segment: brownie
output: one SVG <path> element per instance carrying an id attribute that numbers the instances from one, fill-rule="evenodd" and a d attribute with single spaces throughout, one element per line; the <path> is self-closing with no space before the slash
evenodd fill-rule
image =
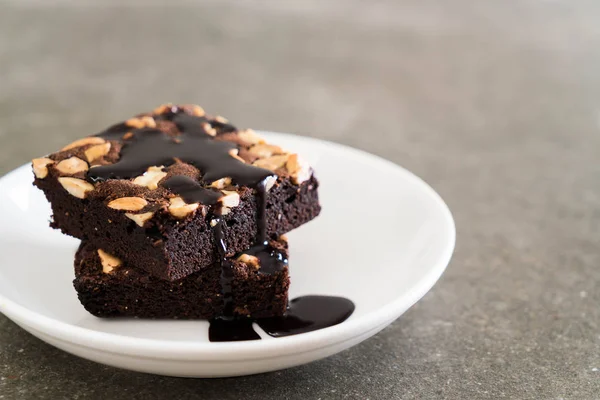
<path id="1" fill-rule="evenodd" d="M 286 241 L 271 241 L 267 247 L 270 253 L 268 257 L 257 257 L 246 252 L 227 259 L 227 270 L 229 274 L 224 281 L 221 263 L 217 263 L 177 281 L 171 282 L 157 278 L 137 268 L 132 267 L 88 242 L 82 242 L 75 256 L 75 276 L 74 285 L 80 301 L 87 311 L 98 317 L 121 317 L 192 319 L 209 319 L 222 316 L 241 316 L 259 318 L 284 315 L 287 305 L 289 282 L 287 259 L 288 253 Z M 225 303 L 224 298 L 228 298 L 230 311 L 225 313 Z"/>
<path id="2" fill-rule="evenodd" d="M 270 144 L 252 130 L 238 130 L 222 117 L 210 117 L 198 106 L 177 106 L 169 104 L 110 127 L 99 134 L 81 139 L 46 157 L 33 160 L 34 184 L 44 192 L 53 210 L 51 226 L 84 241 L 88 241 L 132 265 L 164 280 L 176 281 L 204 268 L 212 268 L 218 261 L 266 240 L 273 239 L 315 218 L 320 212 L 317 189 L 319 185 L 310 166 L 296 154 Z"/>

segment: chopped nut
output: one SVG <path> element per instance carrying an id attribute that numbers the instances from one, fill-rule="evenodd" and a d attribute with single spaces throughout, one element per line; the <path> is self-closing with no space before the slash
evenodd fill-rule
<path id="1" fill-rule="evenodd" d="M 246 129 L 238 132 L 238 137 L 243 141 L 249 144 L 253 145 L 258 144 L 262 144 L 266 143 L 265 139 L 254 131 L 255 130 L 250 129 Z"/>
<path id="2" fill-rule="evenodd" d="M 279 238 L 279 240 L 286 242 L 288 242 L 288 239 L 286 235 L 280 235 Z"/>
<path id="3" fill-rule="evenodd" d="M 229 214 L 229 213 L 231 210 L 231 208 L 223 206 L 222 208 L 221 206 L 220 215 L 222 215 L 223 216 Z"/>
<path id="4" fill-rule="evenodd" d="M 230 185 L 232 181 L 231 178 L 227 177 L 225 177 L 212 182 L 210 186 L 214 188 L 221 189 L 222 189 Z"/>
<path id="5" fill-rule="evenodd" d="M 259 144 L 251 147 L 248 151 L 252 154 L 260 158 L 265 158 L 270 157 L 273 155 L 283 154 L 284 152 L 280 147 L 272 145 L 266 144 Z"/>
<path id="6" fill-rule="evenodd" d="M 110 273 L 116 268 L 121 267 L 122 261 L 118 258 L 109 254 L 102 249 L 98 249 L 97 251 L 100 259 L 103 270 L 103 273 Z"/>
<path id="7" fill-rule="evenodd" d="M 167 173 L 163 171 L 164 166 L 153 166 L 148 168 L 148 169 L 143 175 L 136 177 L 133 181 L 134 184 L 147 187 L 151 190 L 157 189 L 159 181 L 163 179 L 167 174 Z"/>
<path id="8" fill-rule="evenodd" d="M 44 179 L 48 174 L 48 170 L 47 166 L 53 163 L 54 163 L 54 161 L 48 158 L 38 158 L 32 160 L 32 165 L 33 171 L 36 177 L 40 179 Z"/>
<path id="9" fill-rule="evenodd" d="M 148 204 L 146 200 L 142 198 L 138 197 L 123 197 L 111 201 L 108 203 L 108 207 L 117 210 L 134 211 L 138 211 L 144 208 Z"/>
<path id="10" fill-rule="evenodd" d="M 205 115 L 205 112 L 202 107 L 199 106 L 194 104 L 188 104 L 183 106 L 181 106 L 190 111 L 192 115 L 196 116 L 201 117 Z"/>
<path id="11" fill-rule="evenodd" d="M 255 166 L 273 171 L 274 171 L 282 167 L 286 164 L 289 155 L 277 155 L 268 158 L 256 160 L 253 164 Z"/>
<path id="12" fill-rule="evenodd" d="M 155 212 L 148 212 L 144 213 L 136 214 L 129 213 L 125 213 L 125 217 L 129 218 L 135 222 L 138 226 L 143 227 L 146 221 L 147 221 L 153 217 L 154 213 Z"/>
<path id="13" fill-rule="evenodd" d="M 87 137 L 77 140 L 62 148 L 61 151 L 64 151 L 83 146 L 93 144 L 101 144 L 106 142 L 103 138 L 93 136 L 91 137 Z"/>
<path id="14" fill-rule="evenodd" d="M 173 105 L 174 104 L 168 103 L 167 103 L 158 107 L 153 110 L 153 114 L 162 114 L 172 109 Z"/>
<path id="15" fill-rule="evenodd" d="M 260 267 L 260 263 L 259 259 L 255 256 L 250 255 L 246 254 L 241 254 L 236 260 L 244 263 L 249 266 L 256 268 L 254 269 L 259 269 Z"/>
<path id="16" fill-rule="evenodd" d="M 218 224 L 218 220 L 214 219 L 213 218 L 210 222 L 210 226 L 213 227 L 214 227 Z"/>
<path id="17" fill-rule="evenodd" d="M 220 197 L 219 201 L 223 206 L 228 207 L 234 207 L 238 206 L 240 201 L 240 197 L 238 193 L 236 191 L 232 191 L 222 190 L 222 193 L 226 196 Z"/>
<path id="18" fill-rule="evenodd" d="M 130 127 L 137 129 L 146 128 L 154 128 L 156 127 L 156 123 L 154 119 L 152 117 L 148 116 L 145 116 L 137 118 L 132 118 L 126 121 L 125 124 Z"/>
<path id="19" fill-rule="evenodd" d="M 89 168 L 87 163 L 79 158 L 75 157 L 71 157 L 61 161 L 54 167 L 63 174 L 69 175 L 73 175 L 77 173 L 87 171 Z"/>
<path id="20" fill-rule="evenodd" d="M 309 164 L 304 160 L 296 154 L 291 154 L 288 159 L 286 165 L 286 170 L 290 173 L 293 183 L 299 184 L 309 179 L 311 175 L 311 170 Z"/>
<path id="21" fill-rule="evenodd" d="M 201 124 L 202 127 L 208 135 L 213 136 L 213 137 L 216 136 L 217 132 L 215 128 L 213 128 L 211 124 L 207 122 L 205 122 Z"/>
<path id="22" fill-rule="evenodd" d="M 266 177 L 264 183 L 265 187 L 265 191 L 268 192 L 273 187 L 277 180 L 277 176 L 276 175 L 273 175 Z"/>
<path id="23" fill-rule="evenodd" d="M 123 140 L 127 140 L 133 137 L 134 136 L 133 132 L 128 132 L 124 134 L 122 138 Z"/>
<path id="24" fill-rule="evenodd" d="M 85 155 L 88 161 L 88 162 L 92 162 L 99 158 L 103 157 L 109 153 L 111 146 L 111 142 L 106 143 L 92 146 L 85 150 Z"/>
<path id="25" fill-rule="evenodd" d="M 218 115 L 214 117 L 214 120 L 221 123 L 228 123 L 229 121 L 225 118 L 219 115 Z"/>
<path id="26" fill-rule="evenodd" d="M 232 149 L 229 151 L 229 155 L 241 162 L 244 163 L 245 163 L 245 160 L 238 155 L 238 149 Z"/>
<path id="27" fill-rule="evenodd" d="M 69 177 L 61 177 L 57 179 L 59 182 L 67 192 L 75 197 L 82 199 L 85 198 L 85 194 L 89 191 L 95 190 L 92 184 L 81 179 Z"/>
<path id="28" fill-rule="evenodd" d="M 199 207 L 198 203 L 187 204 L 181 197 L 175 197 L 170 199 L 170 204 L 168 208 L 170 214 L 177 218 L 184 218 L 194 211 Z"/>

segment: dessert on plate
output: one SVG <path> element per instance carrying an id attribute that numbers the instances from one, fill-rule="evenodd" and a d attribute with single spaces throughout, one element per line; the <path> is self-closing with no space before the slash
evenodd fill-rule
<path id="1" fill-rule="evenodd" d="M 270 143 L 252 130 L 238 130 L 223 117 L 206 115 L 200 106 L 167 104 L 66 145 L 58 152 L 33 160 L 34 185 L 43 191 L 53 210 L 51 226 L 83 241 L 75 257 L 75 288 L 84 307 L 94 315 L 102 317 L 125 316 L 155 318 L 208 318 L 241 316 L 257 318 L 280 316 L 286 311 L 289 282 L 287 243 L 282 235 L 310 221 L 319 214 L 318 183 L 310 166 L 297 154 Z"/>

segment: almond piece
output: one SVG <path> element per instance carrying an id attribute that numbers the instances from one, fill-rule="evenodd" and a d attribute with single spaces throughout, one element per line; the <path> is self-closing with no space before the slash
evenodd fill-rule
<path id="1" fill-rule="evenodd" d="M 252 145 L 261 144 L 265 144 L 266 140 L 261 136 L 251 129 L 247 129 L 238 132 L 238 138 L 245 142 L 246 143 Z"/>
<path id="2" fill-rule="evenodd" d="M 92 146 L 85 150 L 85 155 L 87 159 L 90 163 L 108 154 L 110 150 L 111 146 L 111 142 L 105 142 L 107 143 Z"/>
<path id="3" fill-rule="evenodd" d="M 77 157 L 71 157 L 61 161 L 54 167 L 61 173 L 67 175 L 73 175 L 77 173 L 87 171 L 89 168 L 87 163 L 81 159 Z"/>
<path id="4" fill-rule="evenodd" d="M 103 273 L 110 273 L 116 268 L 121 267 L 122 262 L 118 257 L 113 256 L 101 249 L 97 250 L 103 270 Z"/>
<path id="5" fill-rule="evenodd" d="M 265 191 L 268 192 L 273 187 L 277 180 L 277 176 L 276 175 L 273 175 L 266 177 L 264 183 L 265 187 Z"/>
<path id="6" fill-rule="evenodd" d="M 246 254 L 241 254 L 237 259 L 237 261 L 243 262 L 243 263 L 256 269 L 260 269 L 260 262 L 258 258 L 258 257 Z"/>
<path id="7" fill-rule="evenodd" d="M 34 173 L 36 177 L 40 179 L 44 179 L 48 174 L 48 170 L 47 166 L 54 163 L 54 161 L 48 158 L 37 158 L 32 160 L 32 168 Z"/>
<path id="8" fill-rule="evenodd" d="M 205 122 L 201 124 L 202 127 L 208 135 L 213 136 L 213 137 L 216 136 L 217 132 L 215 128 L 213 128 L 211 124 L 207 122 Z"/>
<path id="9" fill-rule="evenodd" d="M 150 116 L 141 116 L 143 117 L 136 118 L 132 118 L 126 121 L 125 123 L 126 125 L 135 129 L 148 128 L 154 128 L 156 127 L 156 123 L 154 119 Z"/>
<path id="10" fill-rule="evenodd" d="M 241 162 L 244 163 L 245 163 L 245 160 L 238 155 L 239 151 L 238 149 L 232 149 L 229 151 L 229 155 Z"/>
<path id="11" fill-rule="evenodd" d="M 259 144 L 251 147 L 248 151 L 249 153 L 254 155 L 260 158 L 266 158 L 270 157 L 274 155 L 283 154 L 284 152 L 280 147 L 272 145 L 266 144 Z"/>
<path id="12" fill-rule="evenodd" d="M 219 201 L 223 206 L 228 207 L 234 207 L 238 206 L 240 201 L 240 197 L 238 193 L 235 191 L 222 190 L 222 193 L 226 196 L 220 197 Z"/>
<path id="13" fill-rule="evenodd" d="M 62 148 L 61 151 L 64 151 L 83 146 L 93 144 L 101 144 L 106 142 L 103 138 L 97 137 L 91 136 L 93 137 L 87 137 L 77 140 Z"/>
<path id="14" fill-rule="evenodd" d="M 227 119 L 219 115 L 218 115 L 214 117 L 214 120 L 218 122 L 223 123 L 225 124 L 229 122 Z"/>
<path id="15" fill-rule="evenodd" d="M 286 165 L 286 169 L 291 176 L 293 184 L 300 184 L 305 181 L 309 179 L 311 175 L 311 170 L 309 164 L 297 154 L 291 154 L 288 159 Z"/>
<path id="16" fill-rule="evenodd" d="M 282 167 L 286 164 L 289 155 L 277 155 L 268 158 L 256 160 L 253 164 L 255 166 L 273 171 L 274 171 Z"/>
<path id="17" fill-rule="evenodd" d="M 142 186 L 145 186 L 151 190 L 157 189 L 159 181 L 165 177 L 167 173 L 163 171 L 164 166 L 153 166 L 148 168 L 148 169 L 143 175 L 136 177 L 133 181 L 134 184 Z"/>
<path id="18" fill-rule="evenodd" d="M 148 204 L 146 200 L 142 198 L 138 197 L 123 197 L 111 201 L 108 203 L 108 207 L 117 210 L 134 211 L 138 211 L 144 208 Z"/>
<path id="19" fill-rule="evenodd" d="M 170 214 L 177 218 L 181 219 L 186 217 L 193 212 L 199 207 L 199 203 L 188 204 L 180 197 L 175 197 L 170 199 L 170 204 L 168 208 Z"/>
<path id="20" fill-rule="evenodd" d="M 125 213 L 125 217 L 129 218 L 135 222 L 138 226 L 143 227 L 146 221 L 150 220 L 153 216 L 155 212 L 147 212 L 145 213 L 135 214 L 129 213 Z"/>
<path id="21" fill-rule="evenodd" d="M 192 115 L 199 117 L 201 117 L 205 115 L 205 112 L 203 108 L 198 105 L 197 105 L 191 104 L 193 105 L 188 105 L 188 106 L 191 110 Z"/>
<path id="22" fill-rule="evenodd" d="M 59 182 L 68 193 L 77 198 L 84 199 L 87 192 L 94 190 L 94 186 L 92 184 L 81 179 L 69 177 L 59 177 L 58 180 Z"/>
<path id="23" fill-rule="evenodd" d="M 230 185 L 232 181 L 231 178 L 227 177 L 225 177 L 212 182 L 210 186 L 214 188 L 221 189 L 222 189 Z"/>
<path id="24" fill-rule="evenodd" d="M 159 115 L 164 113 L 172 109 L 173 105 L 172 103 L 167 103 L 158 107 L 153 110 L 153 114 L 157 114 Z"/>

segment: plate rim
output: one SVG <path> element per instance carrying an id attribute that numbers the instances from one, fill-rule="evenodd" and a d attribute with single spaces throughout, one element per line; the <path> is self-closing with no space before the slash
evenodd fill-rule
<path id="1" fill-rule="evenodd" d="M 456 227 L 451 211 L 438 193 L 426 182 L 402 166 L 376 155 L 338 143 L 312 137 L 267 131 L 259 131 L 268 136 L 301 140 L 336 149 L 395 170 L 406 179 L 415 183 L 431 198 L 442 213 L 448 237 L 448 241 L 427 273 L 419 278 L 410 288 L 377 310 L 334 326 L 316 331 L 270 340 L 230 342 L 213 342 L 171 341 L 167 339 L 137 338 L 114 333 L 103 332 L 71 324 L 46 316 L 21 305 L 9 299 L 0 292 L 0 311 L 14 322 L 25 325 L 61 341 L 120 355 L 129 355 L 151 359 L 192 360 L 247 360 L 275 358 L 281 350 L 287 355 L 304 353 L 307 349 L 316 350 L 357 337 L 372 327 L 392 322 L 424 296 L 436 283 L 450 263 L 456 243 Z M 29 164 L 25 164 L 0 177 L 0 186 L 12 176 L 30 168 Z M 285 349 L 296 349 L 291 351 Z"/>

